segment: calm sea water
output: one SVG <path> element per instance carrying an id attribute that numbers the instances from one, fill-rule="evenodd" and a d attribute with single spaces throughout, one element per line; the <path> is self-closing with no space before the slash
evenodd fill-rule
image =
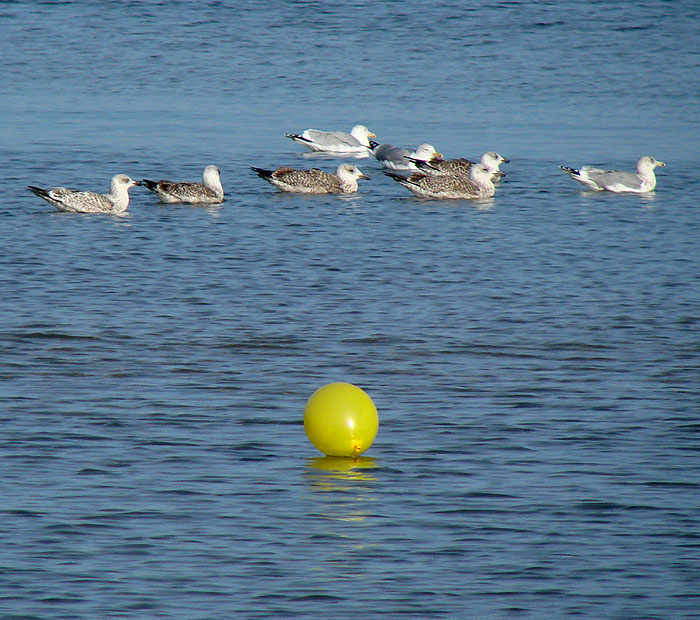
<path id="1" fill-rule="evenodd" d="M 0 618 L 56 618 L 700 618 L 700 199 L 698 138 L 700 13 L 696 2 L 360 2 L 1 2 L 2 61 L 0 316 Z M 369 126 L 381 141 L 412 147 L 427 140 L 450 158 L 494 149 L 513 159 L 494 200 L 484 203 L 420 201 L 383 175 L 373 159 L 357 162 L 373 178 L 349 198 L 282 195 L 253 174 L 248 166 L 336 166 L 338 160 L 310 159 L 282 134 L 311 127 L 346 130 L 359 121 Z M 25 190 L 27 184 L 106 190 L 112 174 L 195 181 L 210 162 L 219 165 L 228 200 L 220 207 L 161 206 L 149 192 L 134 187 L 128 218 L 60 214 Z M 380 411 L 380 432 L 372 448 L 356 463 L 323 458 L 308 442 L 301 423 L 304 404 L 316 387 L 341 379 L 367 389 Z M 652 196 L 592 195 L 559 171 L 558 165 L 598 164 L 629 169 L 647 152 L 667 162 Z"/>

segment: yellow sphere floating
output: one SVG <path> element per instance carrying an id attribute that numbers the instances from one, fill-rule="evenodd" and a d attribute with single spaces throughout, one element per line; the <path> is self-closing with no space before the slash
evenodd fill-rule
<path id="1" fill-rule="evenodd" d="M 350 457 L 357 457 L 370 447 L 376 436 L 379 424 L 377 411 L 372 399 L 360 388 L 349 383 L 337 382 L 325 385 L 314 392 L 307 402 L 304 412 L 304 428 L 311 442 L 316 448 L 327 456 Z"/>

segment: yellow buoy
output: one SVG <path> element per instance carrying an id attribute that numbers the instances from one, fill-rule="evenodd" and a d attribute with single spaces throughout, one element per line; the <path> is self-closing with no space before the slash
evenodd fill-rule
<path id="1" fill-rule="evenodd" d="M 311 443 L 319 450 L 328 456 L 357 457 L 368 449 L 376 437 L 379 422 L 376 408 L 372 400 L 361 388 L 348 383 L 338 382 L 325 385 L 314 392 L 307 402 L 304 412 L 304 426 Z"/>

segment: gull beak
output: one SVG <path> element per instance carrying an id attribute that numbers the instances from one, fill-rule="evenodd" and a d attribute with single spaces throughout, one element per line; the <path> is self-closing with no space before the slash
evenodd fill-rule
<path id="1" fill-rule="evenodd" d="M 441 158 L 443 157 L 442 153 L 438 152 L 435 152 L 433 156 L 433 158 Z"/>
<path id="2" fill-rule="evenodd" d="M 133 180 L 134 185 L 136 186 L 140 186 L 143 184 L 139 181 Z"/>
<path id="3" fill-rule="evenodd" d="M 656 160 L 656 165 L 659 166 L 664 167 L 666 166 L 665 162 Z"/>
<path id="4" fill-rule="evenodd" d="M 369 180 L 372 178 L 368 176 L 367 175 L 363 173 L 357 178 L 362 179 Z"/>
<path id="5" fill-rule="evenodd" d="M 377 136 L 373 133 L 368 133 L 368 137 L 370 138 L 374 138 Z"/>
<path id="6" fill-rule="evenodd" d="M 508 158 L 502 157 L 502 163 L 510 163 L 511 160 Z"/>

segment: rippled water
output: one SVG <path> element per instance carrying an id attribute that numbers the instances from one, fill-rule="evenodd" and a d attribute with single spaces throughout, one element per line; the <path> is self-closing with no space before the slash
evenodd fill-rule
<path id="1" fill-rule="evenodd" d="M 691 618 L 700 616 L 700 485 L 698 478 L 700 415 L 700 240 L 697 128 L 699 14 L 695 2 L 500 2 L 484 6 L 410 1 L 369 3 L 11 2 L 1 3 L 3 107 L 0 282 L 0 491 L 0 616 L 10 618 L 265 618 L 312 617 L 425 618 Z M 410 147 L 427 140 L 448 156 L 474 156 L 493 148 L 513 159 L 494 200 L 481 204 L 417 201 L 368 159 L 357 163 L 371 178 L 354 197 L 307 197 L 280 194 L 250 171 L 249 165 L 336 166 L 337 160 L 309 159 L 282 133 L 312 127 L 345 130 L 363 121 L 384 141 Z M 59 214 L 24 189 L 27 184 L 106 190 L 112 174 L 196 180 L 207 163 L 219 165 L 228 199 L 221 207 L 162 206 L 147 191 L 134 187 L 128 218 Z M 372 448 L 356 463 L 322 457 L 306 439 L 301 420 L 305 401 L 318 386 L 339 379 L 365 388 L 378 406 L 381 429 Z M 664 160 L 656 193 L 645 197 L 589 194 L 556 168 L 591 163 L 630 168 L 644 152 Z"/>

